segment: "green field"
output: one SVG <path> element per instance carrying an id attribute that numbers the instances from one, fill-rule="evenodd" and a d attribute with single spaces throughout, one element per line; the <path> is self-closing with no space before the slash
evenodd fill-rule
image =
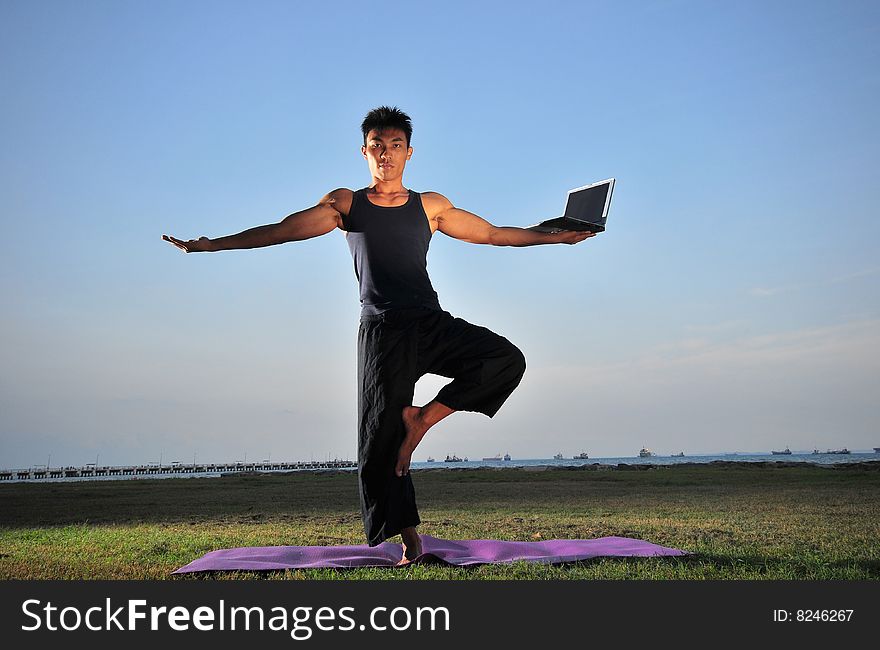
<path id="1" fill-rule="evenodd" d="M 342 570 L 302 570 L 259 573 L 234 572 L 210 575 L 170 576 L 170 572 L 211 550 L 239 546 L 364 544 L 358 507 L 356 475 L 349 472 L 301 473 L 179 479 L 0 484 L 0 579 L 392 579 L 659 579 L 874 580 L 880 578 L 880 461 L 834 468 L 809 465 L 726 463 L 656 467 L 644 470 L 588 467 L 581 469 L 441 469 L 413 471 L 423 524 L 419 531 L 448 539 L 483 539 L 524 540 L 626 536 L 691 551 L 695 555 L 675 558 L 607 558 L 556 566 L 523 563 L 462 568 L 433 565 Z"/>

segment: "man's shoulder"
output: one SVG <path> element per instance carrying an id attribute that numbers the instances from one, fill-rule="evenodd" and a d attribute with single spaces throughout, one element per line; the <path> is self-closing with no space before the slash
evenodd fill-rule
<path id="1" fill-rule="evenodd" d="M 319 202 L 320 205 L 329 205 L 340 214 L 347 215 L 351 207 L 354 191 L 348 188 L 336 188 L 325 195 Z"/>
<path id="2" fill-rule="evenodd" d="M 328 192 L 325 198 L 329 198 L 338 200 L 343 199 L 348 199 L 350 200 L 355 191 L 348 188 L 340 187 Z"/>
<path id="3" fill-rule="evenodd" d="M 420 193 L 422 199 L 423 207 L 430 218 L 434 217 L 438 214 L 452 207 L 451 201 L 441 193 L 430 191 Z"/>
<path id="4" fill-rule="evenodd" d="M 422 192 L 420 193 L 423 198 L 428 200 L 435 201 L 450 202 L 443 194 L 433 191 L 428 191 L 426 192 Z"/>

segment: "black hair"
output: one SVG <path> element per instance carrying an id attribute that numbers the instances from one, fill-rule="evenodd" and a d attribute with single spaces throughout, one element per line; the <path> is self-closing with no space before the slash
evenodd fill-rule
<path id="1" fill-rule="evenodd" d="M 397 107 L 381 106 L 370 111 L 366 116 L 361 126 L 364 139 L 364 145 L 367 145 L 366 139 L 368 134 L 371 130 L 375 130 L 381 133 L 387 128 L 396 128 L 402 130 L 405 134 L 408 148 L 410 146 L 412 130 L 411 118 Z"/>

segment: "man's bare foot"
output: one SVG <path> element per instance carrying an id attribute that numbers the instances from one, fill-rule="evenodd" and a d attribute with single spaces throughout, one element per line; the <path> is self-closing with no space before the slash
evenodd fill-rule
<path id="1" fill-rule="evenodd" d="M 397 566 L 404 566 L 410 563 L 422 554 L 423 551 L 420 538 L 415 527 L 410 527 L 401 531 L 401 536 L 403 543 L 403 554 L 402 559 L 398 562 Z"/>
<path id="2" fill-rule="evenodd" d="M 405 428 L 405 437 L 399 451 L 398 459 L 395 469 L 396 476 L 401 477 L 408 473 L 413 452 L 429 429 L 442 419 L 455 412 L 455 410 L 435 400 L 422 407 L 408 406 L 403 408 L 402 417 Z"/>
<path id="3" fill-rule="evenodd" d="M 412 454 L 419 443 L 426 433 L 427 427 L 421 422 L 421 408 L 414 406 L 408 406 L 403 408 L 402 417 L 406 431 L 404 440 L 400 448 L 395 472 L 396 476 L 401 477 L 406 475 L 409 471 Z"/>

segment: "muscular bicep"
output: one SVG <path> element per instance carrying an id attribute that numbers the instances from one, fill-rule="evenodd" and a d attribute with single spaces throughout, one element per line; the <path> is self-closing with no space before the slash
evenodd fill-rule
<path id="1" fill-rule="evenodd" d="M 278 224 L 278 237 L 281 242 L 299 241 L 323 235 L 328 233 L 338 226 L 340 214 L 335 205 L 336 201 L 335 192 L 331 192 L 320 200 L 315 206 L 289 215 Z"/>
<path id="2" fill-rule="evenodd" d="M 497 230 L 496 226 L 475 214 L 456 207 L 450 206 L 438 214 L 438 230 L 449 236 L 469 243 L 484 244 L 492 244 L 492 237 Z"/>

